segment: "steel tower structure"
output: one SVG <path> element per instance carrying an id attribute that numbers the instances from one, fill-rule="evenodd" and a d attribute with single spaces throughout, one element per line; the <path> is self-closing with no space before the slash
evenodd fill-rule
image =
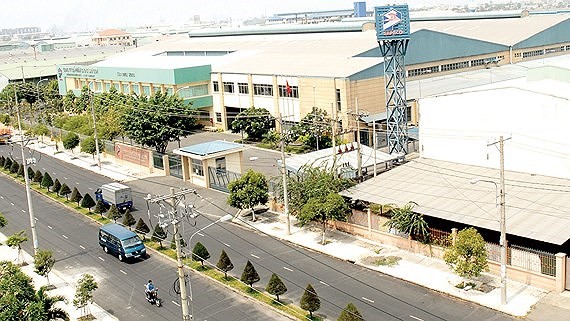
<path id="1" fill-rule="evenodd" d="M 391 154 L 407 154 L 408 150 L 407 115 L 406 82 L 405 64 L 404 60 L 410 36 L 409 14 L 407 5 L 396 5 L 392 6 L 375 7 L 375 15 L 377 39 L 384 61 L 384 70 L 385 90 L 387 118 L 387 132 L 388 152 Z"/>

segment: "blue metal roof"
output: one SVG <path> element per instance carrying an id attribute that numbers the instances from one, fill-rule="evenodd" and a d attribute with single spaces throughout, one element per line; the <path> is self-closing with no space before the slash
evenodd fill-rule
<path id="1" fill-rule="evenodd" d="M 233 149 L 243 147 L 239 144 L 220 140 L 213 141 L 180 148 L 180 151 L 197 155 L 201 156 L 205 156 L 211 154 L 222 152 Z"/>
<path id="2" fill-rule="evenodd" d="M 110 234 L 115 236 L 120 240 L 124 240 L 138 235 L 133 232 L 120 225 L 115 223 L 111 223 L 103 226 L 100 229 Z"/>

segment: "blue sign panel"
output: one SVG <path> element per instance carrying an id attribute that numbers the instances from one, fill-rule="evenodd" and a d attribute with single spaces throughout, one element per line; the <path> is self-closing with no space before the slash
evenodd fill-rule
<path id="1" fill-rule="evenodd" d="M 377 38 L 378 41 L 409 39 L 410 35 L 410 27 L 409 10 L 407 5 L 395 5 L 391 6 L 375 7 L 375 18 Z"/>

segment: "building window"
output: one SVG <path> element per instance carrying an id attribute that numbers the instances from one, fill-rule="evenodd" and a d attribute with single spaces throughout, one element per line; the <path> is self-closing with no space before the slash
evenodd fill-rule
<path id="1" fill-rule="evenodd" d="M 273 96 L 273 89 L 272 85 L 264 84 L 254 84 L 253 86 L 254 91 L 254 95 L 267 96 Z"/>
<path id="2" fill-rule="evenodd" d="M 336 89 L 336 95 L 337 111 L 339 111 L 340 112 L 342 107 L 341 102 L 341 91 L 340 89 Z"/>
<path id="3" fill-rule="evenodd" d="M 544 50 L 534 50 L 536 51 L 532 51 L 524 52 L 522 54 L 522 58 L 528 58 L 530 57 L 544 55 Z"/>
<path id="4" fill-rule="evenodd" d="M 469 67 L 469 63 L 468 61 L 465 61 L 461 62 L 453 63 L 442 65 L 441 67 L 441 71 L 448 71 L 460 69 Z"/>
<path id="5" fill-rule="evenodd" d="M 297 98 L 299 97 L 298 90 L 298 86 L 289 86 L 290 90 L 290 93 L 287 92 L 287 86 L 285 85 L 279 85 L 278 88 L 279 96 L 282 97 L 290 97 Z"/>
<path id="6" fill-rule="evenodd" d="M 213 92 L 219 92 L 219 86 L 218 81 L 213 81 Z"/>
<path id="7" fill-rule="evenodd" d="M 249 88 L 248 83 L 238 83 L 238 88 L 239 94 L 249 94 Z"/>
<path id="8" fill-rule="evenodd" d="M 120 84 L 118 83 L 113 83 L 114 88 L 118 91 L 116 92 L 120 92 Z"/>
<path id="9" fill-rule="evenodd" d="M 122 93 L 125 94 L 130 94 L 130 91 L 129 84 L 122 84 Z"/>
<path id="10" fill-rule="evenodd" d="M 154 94 L 159 93 L 161 93 L 161 87 L 159 86 L 153 86 L 153 92 Z"/>
<path id="11" fill-rule="evenodd" d="M 204 176 L 203 165 L 201 160 L 191 158 L 191 161 L 192 171 L 195 175 L 200 176 Z"/>
<path id="12" fill-rule="evenodd" d="M 167 95 L 172 96 L 173 94 L 173 89 L 172 87 L 168 87 L 167 89 L 166 87 L 166 91 Z"/>
<path id="13" fill-rule="evenodd" d="M 205 83 L 204 85 L 200 85 L 194 86 L 184 87 L 178 90 L 177 91 L 178 96 L 182 98 L 187 98 L 199 96 L 203 96 L 208 94 L 208 87 Z"/>
<path id="14" fill-rule="evenodd" d="M 222 123 L 222 116 L 221 112 L 216 112 L 216 122 L 218 123 Z"/>
<path id="15" fill-rule="evenodd" d="M 224 92 L 229 93 L 234 93 L 234 83 L 232 82 L 223 82 Z"/>
<path id="16" fill-rule="evenodd" d="M 111 84 L 109 83 L 105 83 L 105 91 L 108 92 L 110 91 Z"/>
<path id="17" fill-rule="evenodd" d="M 143 93 L 145 96 L 149 96 L 151 95 L 150 90 L 150 86 L 146 85 L 143 85 Z"/>
<path id="18" fill-rule="evenodd" d="M 132 91 L 135 93 L 133 94 L 140 95 L 140 88 L 139 84 L 133 84 L 132 87 Z"/>
<path id="19" fill-rule="evenodd" d="M 225 157 L 220 157 L 222 158 L 216 158 L 215 161 L 216 170 L 216 174 L 220 175 L 221 174 L 226 174 L 226 161 Z"/>

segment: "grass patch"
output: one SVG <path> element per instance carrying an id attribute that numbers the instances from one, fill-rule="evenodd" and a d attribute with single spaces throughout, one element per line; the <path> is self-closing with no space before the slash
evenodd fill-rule
<path id="1" fill-rule="evenodd" d="M 385 257 L 380 257 L 373 261 L 373 264 L 379 266 L 386 266 L 391 267 L 397 265 L 399 260 L 401 260 L 401 258 L 396 256 L 389 256 Z"/>
<path id="2" fill-rule="evenodd" d="M 380 252 L 384 249 L 381 247 L 374 250 L 375 255 L 376 254 L 380 254 Z"/>

